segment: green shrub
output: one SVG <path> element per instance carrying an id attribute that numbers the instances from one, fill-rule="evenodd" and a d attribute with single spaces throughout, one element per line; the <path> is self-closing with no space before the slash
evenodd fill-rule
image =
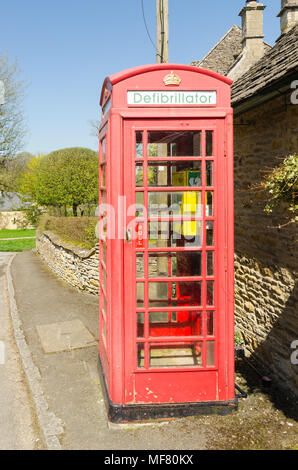
<path id="1" fill-rule="evenodd" d="M 284 159 L 280 165 L 268 173 L 261 185 L 265 191 L 267 196 L 267 203 L 265 207 L 265 211 L 267 214 L 271 214 L 275 208 L 284 204 L 287 211 L 289 220 L 284 226 L 298 221 L 298 154 L 293 154 Z"/>
<path id="2" fill-rule="evenodd" d="M 36 172 L 36 183 L 35 187 L 36 193 L 36 200 L 41 206 L 72 207 L 73 215 L 78 216 L 78 207 L 83 204 L 91 205 L 98 204 L 98 189 L 99 185 L 98 178 L 98 158 L 97 153 L 89 149 L 83 148 L 68 148 L 53 152 L 41 159 Z"/>
<path id="3" fill-rule="evenodd" d="M 239 346 L 244 344 L 244 341 L 241 334 L 237 332 L 235 332 L 234 337 L 234 342 L 235 346 Z"/>
<path id="4" fill-rule="evenodd" d="M 48 212 L 55 216 L 80 215 L 91 215 L 98 204 L 98 190 L 99 186 L 98 175 L 98 156 L 96 152 L 89 149 L 76 147 L 63 149 L 53 152 L 48 155 L 39 155 L 29 160 L 23 172 L 18 179 L 18 190 L 23 201 L 27 206 L 31 204 L 33 208 L 32 212 L 35 214 L 34 208 L 46 208 Z"/>
<path id="5" fill-rule="evenodd" d="M 98 221 L 98 217 L 56 217 L 45 215 L 41 217 L 38 229 L 40 233 L 47 231 L 53 232 L 66 242 L 71 244 L 83 247 L 90 248 L 94 247 L 97 242 L 96 232 L 95 229 Z"/>
<path id="6" fill-rule="evenodd" d="M 21 209 L 25 214 L 26 220 L 26 224 L 28 225 L 32 225 L 33 227 L 37 227 L 40 219 L 43 213 L 40 207 L 39 208 L 36 204 L 32 203 L 32 204 L 27 206 L 23 206 Z"/>

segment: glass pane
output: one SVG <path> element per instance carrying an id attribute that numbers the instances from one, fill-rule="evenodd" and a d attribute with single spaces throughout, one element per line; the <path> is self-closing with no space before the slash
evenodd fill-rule
<path id="1" fill-rule="evenodd" d="M 150 131 L 148 134 L 148 147 L 147 149 L 148 157 L 163 157 L 170 156 L 168 157 L 181 156 L 201 156 L 201 131 Z"/>
<path id="2" fill-rule="evenodd" d="M 136 132 L 136 157 L 138 158 L 142 158 L 143 156 L 143 132 Z"/>
<path id="3" fill-rule="evenodd" d="M 142 253 L 137 253 L 136 256 L 136 277 L 139 278 L 144 278 L 144 257 Z"/>
<path id="4" fill-rule="evenodd" d="M 104 289 L 106 293 L 107 289 L 106 291 L 107 288 L 107 279 L 106 272 L 104 268 L 102 268 L 103 275 L 104 285 Z"/>
<path id="5" fill-rule="evenodd" d="M 179 281 L 177 282 L 149 282 L 149 307 L 185 306 L 201 306 L 201 281 Z"/>
<path id="6" fill-rule="evenodd" d="M 143 343 L 139 343 L 138 345 L 137 343 L 137 367 L 139 368 L 143 368 L 144 366 L 144 345 Z"/>
<path id="7" fill-rule="evenodd" d="M 206 245 L 209 246 L 213 246 L 214 242 L 214 236 L 213 225 L 214 225 L 213 221 L 206 221 Z"/>
<path id="8" fill-rule="evenodd" d="M 141 338 L 144 337 L 144 314 L 142 311 L 141 313 L 137 313 L 137 337 Z"/>
<path id="9" fill-rule="evenodd" d="M 107 261 L 107 250 L 106 243 L 103 242 L 103 260 L 106 267 Z"/>
<path id="10" fill-rule="evenodd" d="M 149 277 L 170 277 L 174 275 L 175 267 L 175 259 L 171 257 L 171 254 L 163 253 L 155 253 L 153 254 L 149 254 Z"/>
<path id="11" fill-rule="evenodd" d="M 170 283 L 149 282 L 149 307 L 161 307 L 176 306 L 176 303 L 174 298 L 172 303 L 171 298 L 171 283 Z"/>
<path id="12" fill-rule="evenodd" d="M 144 222 L 140 222 L 136 224 L 136 247 L 139 248 L 145 248 L 144 233 Z"/>
<path id="13" fill-rule="evenodd" d="M 105 137 L 102 141 L 102 161 L 105 161 L 106 159 L 106 141 Z"/>
<path id="14" fill-rule="evenodd" d="M 137 163 L 136 166 L 136 187 L 142 187 L 143 185 L 143 164 L 141 163 Z"/>
<path id="15" fill-rule="evenodd" d="M 202 252 L 192 252 L 162 253 L 158 253 L 157 252 L 149 254 L 149 277 L 153 277 L 192 276 L 201 276 L 201 268 Z"/>
<path id="16" fill-rule="evenodd" d="M 167 312 L 150 312 L 149 315 L 149 323 L 151 324 L 168 323 L 169 319 L 169 313 Z"/>
<path id="17" fill-rule="evenodd" d="M 213 156 L 213 131 L 206 131 L 206 156 Z"/>
<path id="18" fill-rule="evenodd" d="M 208 366 L 212 366 L 215 364 L 214 361 L 214 341 L 207 341 L 207 352 L 206 365 Z"/>
<path id="19" fill-rule="evenodd" d="M 207 289 L 207 305 L 214 305 L 214 281 L 206 281 Z"/>
<path id="20" fill-rule="evenodd" d="M 141 249 L 145 247 L 145 241 L 144 226 L 144 222 L 140 222 L 135 225 L 135 229 L 136 233 L 135 232 L 136 242 L 136 247 L 137 249 Z"/>
<path id="21" fill-rule="evenodd" d="M 213 192 L 211 191 L 207 191 L 206 194 L 206 216 L 208 217 L 212 217 L 214 215 L 213 212 Z"/>
<path id="22" fill-rule="evenodd" d="M 103 165 L 102 168 L 102 186 L 105 187 L 106 185 L 106 165 Z"/>
<path id="23" fill-rule="evenodd" d="M 144 193 L 142 192 L 136 192 L 136 217 L 144 217 Z"/>
<path id="24" fill-rule="evenodd" d="M 107 191 L 103 190 L 101 192 L 100 190 L 101 198 L 101 204 L 104 204 L 102 205 L 106 204 L 106 192 Z M 102 214 L 101 214 L 102 216 L 105 212 L 106 214 L 106 212 L 105 208 L 103 208 L 104 210 Z"/>
<path id="25" fill-rule="evenodd" d="M 207 335 L 210 336 L 214 335 L 214 312 L 212 311 L 207 311 L 206 315 L 207 319 Z"/>
<path id="26" fill-rule="evenodd" d="M 103 219 L 100 219 L 100 225 L 101 225 L 98 229 L 98 235 L 101 240 L 105 241 L 107 237 L 107 221 L 105 216 Z"/>
<path id="27" fill-rule="evenodd" d="M 201 161 L 187 161 L 185 162 L 160 162 L 156 163 L 152 162 L 148 162 L 148 186 L 159 186 L 163 187 L 168 186 L 177 186 L 175 187 L 187 186 L 191 187 L 196 186 L 201 186 Z"/>
<path id="28" fill-rule="evenodd" d="M 214 253 L 210 251 L 208 251 L 206 255 L 206 265 L 207 263 L 206 270 L 207 276 L 213 276 L 214 272 Z"/>
<path id="29" fill-rule="evenodd" d="M 195 367 L 202 366 L 202 342 L 195 342 L 191 343 L 170 345 L 172 344 L 159 345 L 149 344 L 149 362 L 150 368 L 175 367 Z"/>
<path id="30" fill-rule="evenodd" d="M 207 161 L 206 164 L 206 186 L 213 186 L 213 161 Z"/>
<path id="31" fill-rule="evenodd" d="M 136 284 L 137 298 L 137 307 L 140 308 L 144 307 L 144 283 L 138 283 Z"/>
<path id="32" fill-rule="evenodd" d="M 188 336 L 198 336 L 202 334 L 201 312 L 188 311 L 186 312 L 149 312 L 149 333 L 151 337 Z M 175 313 L 174 317 L 171 313 Z"/>
<path id="33" fill-rule="evenodd" d="M 202 204 L 201 199 L 201 191 L 189 191 L 181 192 L 177 191 L 173 192 L 162 191 L 158 192 L 148 192 L 148 206 L 149 216 L 154 217 L 160 216 L 185 215 L 201 216 L 202 212 L 201 208 Z"/>
<path id="34" fill-rule="evenodd" d="M 102 316 L 103 326 L 103 333 L 105 340 L 107 336 L 107 330 L 105 321 L 104 320 Z"/>
<path id="35" fill-rule="evenodd" d="M 201 247 L 202 243 L 202 225 L 201 221 L 182 221 L 176 222 L 158 221 L 148 222 L 148 244 L 150 248 L 179 247 Z"/>
<path id="36" fill-rule="evenodd" d="M 111 106 L 111 99 L 109 98 L 107 102 L 105 104 L 102 109 L 103 115 L 104 115 L 110 110 Z"/>
<path id="37" fill-rule="evenodd" d="M 171 321 L 173 322 L 176 322 L 177 320 L 177 312 L 172 312 L 174 311 L 170 312 L 171 317 Z"/>

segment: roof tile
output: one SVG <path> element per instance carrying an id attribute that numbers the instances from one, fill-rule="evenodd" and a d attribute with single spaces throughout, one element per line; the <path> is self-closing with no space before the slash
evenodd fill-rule
<path id="1" fill-rule="evenodd" d="M 277 81 L 298 69 L 298 46 L 297 48 L 298 24 L 287 33 L 281 36 L 273 48 L 268 51 L 262 58 L 237 80 L 232 84 L 232 104 L 234 105 L 249 98 L 253 95 L 259 93 L 260 91 L 268 86 L 272 85 Z"/>

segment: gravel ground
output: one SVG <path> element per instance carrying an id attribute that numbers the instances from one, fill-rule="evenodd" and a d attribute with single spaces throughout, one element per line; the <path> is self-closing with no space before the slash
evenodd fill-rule
<path id="1" fill-rule="evenodd" d="M 247 398 L 239 398 L 239 408 L 237 412 L 228 416 L 213 416 L 197 418 L 207 435 L 207 448 L 217 450 L 283 450 L 298 449 L 297 401 L 291 396 L 284 394 L 273 385 L 268 388 L 263 386 L 260 376 L 243 360 L 236 359 L 236 381 L 247 394 Z"/>

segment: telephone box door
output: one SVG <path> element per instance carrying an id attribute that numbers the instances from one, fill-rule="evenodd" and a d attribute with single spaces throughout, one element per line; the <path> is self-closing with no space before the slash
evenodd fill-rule
<path id="1" fill-rule="evenodd" d="M 226 335 L 227 290 L 225 270 L 226 230 L 225 210 L 226 198 L 224 144 L 225 119 L 149 120 L 124 120 L 124 194 L 126 201 L 126 235 L 124 251 L 125 403 L 168 403 L 227 400 L 226 367 L 227 344 Z"/>

